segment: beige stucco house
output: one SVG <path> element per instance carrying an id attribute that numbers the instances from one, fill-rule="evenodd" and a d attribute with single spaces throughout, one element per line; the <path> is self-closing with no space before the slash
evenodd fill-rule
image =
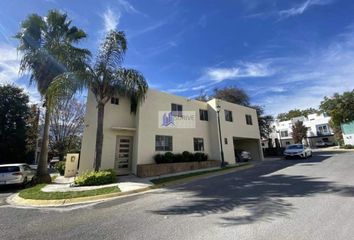
<path id="1" fill-rule="evenodd" d="M 141 164 L 149 164 L 154 163 L 153 158 L 155 154 L 169 151 L 180 154 L 184 151 L 194 152 L 201 151 L 208 155 L 209 159 L 221 160 L 219 135 L 217 121 L 217 103 L 220 107 L 220 124 L 225 161 L 235 163 L 235 149 L 243 149 L 251 152 L 253 159 L 263 160 L 263 156 L 261 148 L 259 129 L 256 111 L 250 108 L 215 99 L 205 102 L 190 99 L 154 90 L 148 90 L 146 98 L 143 103 L 139 105 L 135 114 L 131 112 L 129 99 L 124 97 L 112 98 L 110 103 L 106 103 L 104 121 L 104 134 L 102 160 L 101 169 L 114 169 L 120 174 L 137 173 L 137 166 Z M 96 101 L 92 93 L 88 93 L 87 106 L 85 118 L 85 123 L 79 167 L 79 172 L 92 170 L 94 164 L 97 117 Z M 195 117 L 193 124 L 186 128 L 161 126 L 161 115 L 163 111 L 177 113 L 180 117 L 186 113 L 194 113 Z"/>

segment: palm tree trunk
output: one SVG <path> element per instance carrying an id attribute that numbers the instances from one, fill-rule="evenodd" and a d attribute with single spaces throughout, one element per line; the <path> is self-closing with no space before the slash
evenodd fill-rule
<path id="1" fill-rule="evenodd" d="M 50 112 L 47 107 L 45 113 L 45 119 L 43 133 L 41 145 L 40 155 L 38 163 L 37 171 L 36 176 L 37 177 L 36 181 L 39 183 L 49 183 L 51 182 L 51 178 L 48 172 L 48 161 L 47 163 L 48 157 L 48 140 L 49 132 L 50 116 Z"/>
<path id="2" fill-rule="evenodd" d="M 96 146 L 95 165 L 95 171 L 99 171 L 101 164 L 102 153 L 103 139 L 103 128 L 104 110 L 105 104 L 101 102 L 99 103 L 98 104 L 98 108 L 97 123 L 96 142 Z"/>

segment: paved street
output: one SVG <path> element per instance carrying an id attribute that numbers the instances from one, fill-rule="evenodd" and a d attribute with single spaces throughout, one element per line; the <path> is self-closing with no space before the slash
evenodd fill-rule
<path id="1" fill-rule="evenodd" d="M 141 195 L 128 197 L 91 205 L 72 208 L 50 209 L 19 209 L 8 206 L 0 206 L 0 239 L 165 239 L 273 239 L 310 239 L 336 239 L 345 240 L 354 239 L 354 152 L 341 154 L 321 152 L 309 160 L 267 161 L 252 169 L 201 180 L 165 190 L 159 190 Z"/>

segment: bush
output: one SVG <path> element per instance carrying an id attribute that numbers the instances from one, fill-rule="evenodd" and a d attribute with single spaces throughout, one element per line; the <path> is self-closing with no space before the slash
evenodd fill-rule
<path id="1" fill-rule="evenodd" d="M 166 152 L 164 156 L 165 158 L 165 163 L 173 163 L 174 159 L 174 154 L 171 152 Z"/>
<path id="2" fill-rule="evenodd" d="M 182 153 L 184 160 L 184 162 L 193 161 L 193 154 L 191 154 L 191 153 L 187 151 L 183 151 Z"/>
<path id="3" fill-rule="evenodd" d="M 55 163 L 54 167 L 56 171 L 57 170 L 61 176 L 63 176 L 65 172 L 65 161 L 60 161 L 56 163 Z"/>
<path id="4" fill-rule="evenodd" d="M 154 157 L 156 164 L 169 163 L 188 162 L 192 162 L 197 161 L 199 162 L 208 160 L 208 158 L 207 154 L 200 152 L 194 153 L 194 154 L 187 151 L 183 151 L 185 152 L 175 154 L 171 152 L 167 152 L 163 155 L 164 154 L 156 154 Z"/>
<path id="5" fill-rule="evenodd" d="M 93 171 L 84 173 L 75 179 L 74 183 L 79 186 L 88 186 L 101 185 L 108 184 L 116 182 L 116 175 L 114 171 L 110 169 L 111 170 L 107 170 Z"/>
<path id="6" fill-rule="evenodd" d="M 156 154 L 154 157 L 155 162 L 158 164 L 165 163 L 165 156 L 161 154 Z"/>
<path id="7" fill-rule="evenodd" d="M 180 162 L 184 162 L 185 160 L 183 154 L 177 153 L 179 154 L 174 154 L 174 161 L 172 161 L 177 163 Z"/>
<path id="8" fill-rule="evenodd" d="M 354 146 L 350 144 L 347 144 L 342 147 L 345 149 L 354 149 Z"/>

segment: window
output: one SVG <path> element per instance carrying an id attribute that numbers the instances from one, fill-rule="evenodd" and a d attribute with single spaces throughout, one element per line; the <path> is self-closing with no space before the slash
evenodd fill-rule
<path id="1" fill-rule="evenodd" d="M 286 141 L 286 145 L 290 145 L 290 142 L 288 141 Z"/>
<path id="2" fill-rule="evenodd" d="M 247 115 L 246 113 L 245 117 L 246 115 L 246 124 L 249 125 L 253 125 L 252 120 L 252 116 L 251 115 Z"/>
<path id="3" fill-rule="evenodd" d="M 226 138 L 224 138 L 224 144 L 227 145 L 228 143 L 228 139 Z"/>
<path id="4" fill-rule="evenodd" d="M 119 105 L 119 98 L 113 97 L 111 99 L 111 104 Z"/>
<path id="5" fill-rule="evenodd" d="M 283 137 L 288 137 L 289 135 L 288 136 L 288 132 L 289 131 L 285 130 L 280 132 L 282 138 Z"/>
<path id="6" fill-rule="evenodd" d="M 329 133 L 329 129 L 327 125 L 325 124 L 323 125 L 319 125 L 317 126 L 318 132 L 319 135 L 323 134 L 327 134 Z"/>
<path id="7" fill-rule="evenodd" d="M 171 106 L 171 111 L 173 116 L 175 116 L 182 117 L 182 113 L 183 109 L 182 105 L 172 103 Z"/>
<path id="8" fill-rule="evenodd" d="M 200 120 L 204 121 L 208 121 L 208 112 L 209 111 L 205 110 L 200 109 L 199 112 L 200 116 Z"/>
<path id="9" fill-rule="evenodd" d="M 194 143 L 194 151 L 204 151 L 204 143 L 203 138 L 195 138 L 193 139 Z"/>
<path id="10" fill-rule="evenodd" d="M 172 136 L 168 136 L 156 135 L 155 140 L 155 150 L 158 151 L 172 151 Z"/>
<path id="11" fill-rule="evenodd" d="M 228 110 L 224 110 L 225 116 L 225 121 L 233 122 L 231 121 L 233 121 L 232 112 Z"/>

